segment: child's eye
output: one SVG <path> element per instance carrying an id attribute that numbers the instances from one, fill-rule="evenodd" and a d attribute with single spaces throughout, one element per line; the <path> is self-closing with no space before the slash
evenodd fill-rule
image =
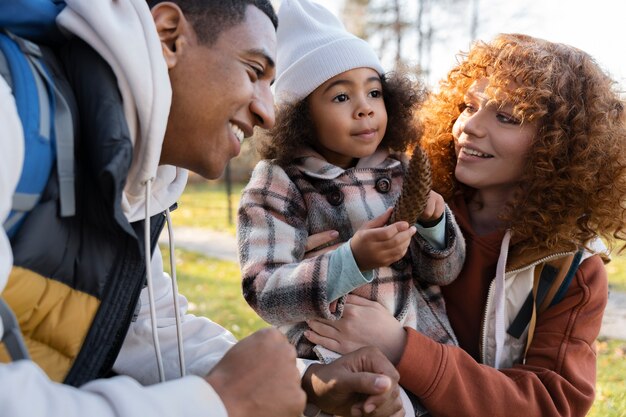
<path id="1" fill-rule="evenodd" d="M 382 97 L 382 91 L 378 90 L 374 90 L 369 93 L 370 97 L 374 98 L 378 98 Z"/>
<path id="2" fill-rule="evenodd" d="M 349 99 L 347 95 L 343 93 L 341 94 L 339 94 L 333 98 L 333 101 L 336 102 L 344 102 L 348 100 Z"/>

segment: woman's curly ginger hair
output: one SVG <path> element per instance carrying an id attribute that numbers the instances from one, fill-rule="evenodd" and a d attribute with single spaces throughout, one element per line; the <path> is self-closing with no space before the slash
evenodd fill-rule
<path id="1" fill-rule="evenodd" d="M 385 147 L 398 152 L 406 151 L 418 142 L 422 132 L 420 124 L 414 122 L 414 111 L 424 100 L 426 95 L 424 87 L 420 83 L 412 81 L 407 75 L 398 72 L 388 73 L 381 77 L 383 98 L 388 118 L 386 131 L 379 147 Z M 315 127 L 310 117 L 307 97 L 299 102 L 282 106 L 277 110 L 275 126 L 264 134 L 258 142 L 258 151 L 263 159 L 274 159 L 278 165 L 285 166 L 293 162 L 295 157 L 303 147 L 313 147 L 316 142 Z"/>
<path id="2" fill-rule="evenodd" d="M 538 132 L 531 145 L 525 169 L 515 194 L 502 218 L 523 248 L 556 250 L 572 244 L 584 245 L 596 236 L 600 236 L 611 245 L 617 240 L 626 240 L 626 119 L 623 102 L 615 88 L 616 84 L 587 53 L 570 46 L 516 34 L 501 34 L 489 43 L 477 42 L 440 83 L 440 91 L 429 98 L 420 112 L 419 121 L 424 127 L 422 145 L 431 159 L 434 189 L 449 199 L 458 192 L 469 198 L 474 190 L 457 182 L 454 176 L 456 161 L 452 128 L 463 109 L 465 93 L 475 80 L 488 78 L 490 97 L 500 97 L 502 93 L 514 107 L 515 116 L 523 120 L 537 120 Z"/>

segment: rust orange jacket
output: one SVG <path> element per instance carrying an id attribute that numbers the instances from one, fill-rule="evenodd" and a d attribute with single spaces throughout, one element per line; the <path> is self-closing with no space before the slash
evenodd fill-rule
<path id="1" fill-rule="evenodd" d="M 455 282 L 443 289 L 451 322 L 459 337 L 460 347 L 442 345 L 411 329 L 407 329 L 408 336 L 404 352 L 397 366 L 404 387 L 418 396 L 433 416 L 585 416 L 593 402 L 596 373 L 596 356 L 593 344 L 599 332 L 603 313 L 608 297 L 607 275 L 602 259 L 597 255 L 589 257 L 580 265 L 564 298 L 538 317 L 533 339 L 526 356 L 526 363 L 499 370 L 478 362 L 480 334 L 468 334 L 465 328 L 480 329 L 488 284 L 483 277 L 497 258 L 488 242 L 475 242 L 471 232 L 465 235 L 468 251 L 464 270 Z M 463 230 L 463 213 L 456 212 L 457 218 Z"/>

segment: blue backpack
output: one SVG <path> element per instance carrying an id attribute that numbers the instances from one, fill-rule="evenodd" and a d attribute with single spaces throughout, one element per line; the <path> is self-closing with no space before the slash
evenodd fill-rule
<path id="1" fill-rule="evenodd" d="M 59 184 L 61 216 L 72 216 L 75 212 L 74 179 L 74 119 L 68 101 L 56 85 L 54 73 L 50 68 L 49 55 L 45 45 L 57 45 L 63 38 L 56 25 L 55 18 L 65 5 L 64 1 L 44 0 L 0 0 L 0 74 L 12 89 L 24 133 L 24 160 L 20 178 L 13 199 L 12 210 L 3 225 L 10 239 L 14 236 L 28 213 L 38 203 L 56 162 Z"/>
<path id="2" fill-rule="evenodd" d="M 0 0 L 0 75 L 12 89 L 24 134 L 24 160 L 20 177 L 13 197 L 12 210 L 3 225 L 9 237 L 13 237 L 28 214 L 40 200 L 41 195 L 49 180 L 56 161 L 59 185 L 61 216 L 75 215 L 74 174 L 74 119 L 68 102 L 55 83 L 55 74 L 50 69 L 51 52 L 47 51 L 43 45 L 56 45 L 64 39 L 56 25 L 55 18 L 65 5 L 64 1 L 46 0 Z M 0 297 L 0 317 L 4 331 L 0 335 L 0 339 L 13 360 L 30 358 L 23 341 L 18 324 L 9 306 Z"/>

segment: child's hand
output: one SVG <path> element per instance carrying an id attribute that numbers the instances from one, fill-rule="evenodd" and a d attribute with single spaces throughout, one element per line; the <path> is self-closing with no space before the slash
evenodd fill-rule
<path id="1" fill-rule="evenodd" d="M 426 223 L 435 221 L 441 218 L 443 214 L 445 209 L 445 205 L 443 197 L 439 194 L 431 190 L 429 193 L 428 198 L 425 209 L 419 217 L 418 220 L 421 223 Z"/>
<path id="2" fill-rule="evenodd" d="M 365 271 L 389 265 L 401 259 L 405 254 L 411 241 L 411 237 L 416 233 L 415 227 L 410 225 L 404 221 L 398 222 L 385 226 L 390 217 L 392 212 L 392 207 L 380 216 L 371 220 L 363 225 L 355 234 L 350 242 L 352 252 L 355 260 L 360 270 Z"/>

